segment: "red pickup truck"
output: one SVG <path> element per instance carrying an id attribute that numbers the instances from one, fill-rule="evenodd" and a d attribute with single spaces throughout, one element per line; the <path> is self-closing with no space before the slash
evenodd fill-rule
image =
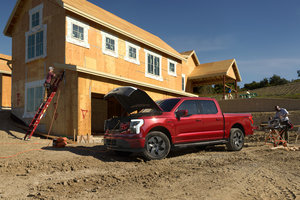
<path id="1" fill-rule="evenodd" d="M 200 145 L 205 146 L 209 145 L 226 144 L 228 150 L 238 151 L 241 150 L 244 144 L 244 137 L 253 133 L 253 122 L 251 114 L 232 114 L 222 113 L 218 103 L 215 99 L 198 97 L 186 97 L 165 99 L 155 102 L 142 90 L 132 87 L 121 87 L 113 90 L 106 95 L 104 99 L 115 98 L 127 112 L 127 115 L 122 117 L 114 117 L 105 121 L 105 126 L 104 145 L 109 149 L 118 152 L 142 152 L 145 158 L 150 160 L 155 159 L 162 159 L 166 157 L 172 148 L 176 147 Z"/>

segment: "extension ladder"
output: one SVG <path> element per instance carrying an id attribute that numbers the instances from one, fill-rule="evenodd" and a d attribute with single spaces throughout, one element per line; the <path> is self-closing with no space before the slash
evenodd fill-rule
<path id="1" fill-rule="evenodd" d="M 40 122 L 44 115 L 47 109 L 54 97 L 57 91 L 58 87 L 64 76 L 64 71 L 63 71 L 59 78 L 56 79 L 53 84 L 52 83 L 53 88 L 50 95 L 47 97 L 46 101 L 43 101 L 40 106 L 30 124 L 26 134 L 24 138 L 24 140 L 30 140 L 32 136 Z M 28 135 L 28 139 L 27 137 Z"/>

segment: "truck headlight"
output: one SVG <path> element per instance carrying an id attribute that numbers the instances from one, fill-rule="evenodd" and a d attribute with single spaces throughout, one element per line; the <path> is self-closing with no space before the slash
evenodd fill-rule
<path id="1" fill-rule="evenodd" d="M 140 133 L 140 129 L 143 124 L 144 124 L 144 120 L 142 119 L 132 119 L 130 122 L 130 129 L 132 133 L 140 134 L 138 133 Z"/>

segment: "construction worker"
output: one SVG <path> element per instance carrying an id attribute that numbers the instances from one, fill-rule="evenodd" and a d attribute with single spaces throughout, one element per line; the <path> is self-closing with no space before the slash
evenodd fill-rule
<path id="1" fill-rule="evenodd" d="M 52 81 L 55 76 L 56 78 L 56 74 L 54 73 L 54 69 L 51 65 L 49 68 L 49 71 L 46 78 L 44 85 L 46 89 L 47 93 L 47 96 L 48 98 L 51 93 L 52 87 Z"/>
<path id="2" fill-rule="evenodd" d="M 288 132 L 288 131 L 292 126 L 290 122 L 289 121 L 288 115 L 289 115 L 288 111 L 284 108 L 280 108 L 278 105 L 274 107 L 276 111 L 274 119 L 279 119 L 282 125 L 286 126 L 285 127 L 284 135 L 282 135 L 284 139 L 288 142 L 289 137 Z"/>

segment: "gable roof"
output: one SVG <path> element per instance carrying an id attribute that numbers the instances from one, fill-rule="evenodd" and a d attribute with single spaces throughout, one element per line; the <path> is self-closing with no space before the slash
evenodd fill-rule
<path id="1" fill-rule="evenodd" d="M 197 56 L 195 51 L 193 50 L 189 51 L 179 53 L 186 59 L 187 59 L 192 56 L 193 59 L 196 65 L 196 66 L 200 65 L 200 62 Z"/>
<path id="2" fill-rule="evenodd" d="M 140 28 L 117 16 L 91 3 L 86 0 L 56 0 L 60 6 L 67 10 L 85 18 L 94 22 L 128 37 L 134 40 L 142 43 L 146 45 L 164 53 L 180 60 L 186 59 L 179 53 L 160 38 Z M 21 8 L 21 4 L 23 4 L 25 0 L 18 0 L 10 17 L 4 30 L 4 34 L 11 37 L 11 31 L 14 24 L 13 22 L 17 16 L 17 14 Z"/>
<path id="3" fill-rule="evenodd" d="M 223 77 L 226 76 L 227 81 L 232 81 L 236 80 L 237 82 L 241 82 L 241 78 L 235 59 L 228 59 L 230 60 L 225 60 L 216 62 L 201 64 L 194 69 L 192 73 L 188 76 L 189 80 L 191 80 L 199 85 L 203 84 L 203 85 L 207 84 L 211 84 L 218 83 L 223 81 Z"/>

